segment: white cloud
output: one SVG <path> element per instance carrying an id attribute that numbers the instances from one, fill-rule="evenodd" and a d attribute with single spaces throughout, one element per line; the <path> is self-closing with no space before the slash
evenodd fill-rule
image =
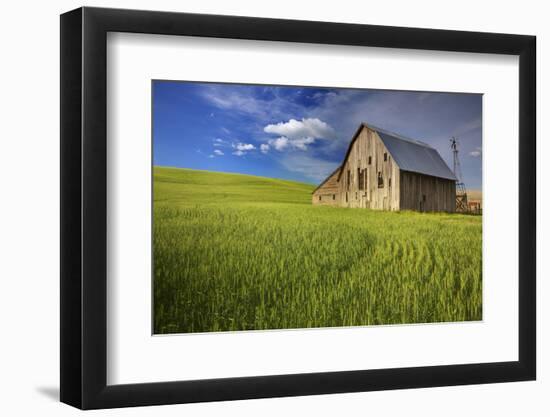
<path id="1" fill-rule="evenodd" d="M 230 146 L 230 142 L 227 141 L 220 138 L 217 138 L 213 140 L 213 146 L 217 147 L 221 147 Z"/>
<path id="2" fill-rule="evenodd" d="M 217 148 L 224 147 L 229 148 L 233 148 L 235 151 L 231 154 L 238 156 L 244 156 L 247 152 L 254 151 L 257 147 L 253 144 L 249 143 L 235 142 L 217 138 L 213 140 L 213 146 Z M 221 156 L 225 154 L 221 149 L 215 149 L 213 153 L 217 156 Z"/>
<path id="3" fill-rule="evenodd" d="M 239 156 L 243 155 L 248 152 L 255 150 L 256 146 L 250 143 L 237 142 L 225 140 L 220 138 L 213 139 L 213 146 L 218 148 L 223 147 L 232 148 L 239 152 L 238 153 L 234 152 L 233 154 L 235 154 Z M 220 150 L 217 149 L 213 152 L 217 155 L 224 155 L 224 153 Z"/>
<path id="4" fill-rule="evenodd" d="M 261 152 L 265 154 L 268 153 L 269 149 L 270 149 L 270 145 L 266 144 L 261 144 L 260 147 Z"/>
<path id="5" fill-rule="evenodd" d="M 208 92 L 203 96 L 217 107 L 225 110 L 234 109 L 240 110 L 242 112 L 258 115 L 261 115 L 264 111 L 261 107 L 259 102 L 251 97 L 235 93 L 223 94 L 225 93 L 217 90 Z"/>
<path id="6" fill-rule="evenodd" d="M 269 116 L 269 107 L 265 101 L 255 98 L 247 89 L 239 88 L 230 88 L 227 86 L 211 86 L 202 92 L 202 96 L 213 105 L 222 110 L 229 110 L 252 115 L 263 119 Z"/>
<path id="7" fill-rule="evenodd" d="M 253 144 L 249 144 L 238 142 L 239 143 L 235 143 L 231 146 L 239 151 L 248 151 L 256 149 L 256 148 Z"/>
<path id="8" fill-rule="evenodd" d="M 287 98 L 279 96 L 277 88 L 266 89 L 273 93 L 268 99 L 255 96 L 253 90 L 257 87 L 247 87 L 241 86 L 233 87 L 226 85 L 221 86 L 211 85 L 201 90 L 201 96 L 211 104 L 218 108 L 251 115 L 263 121 L 272 120 L 274 117 L 283 120 L 301 110 L 303 107 L 288 100 Z"/>
<path id="9" fill-rule="evenodd" d="M 282 136 L 276 139 L 269 139 L 268 144 L 272 146 L 279 151 L 283 151 L 286 149 L 298 149 L 303 151 L 307 151 L 307 145 L 314 143 L 315 139 L 312 137 L 306 137 L 295 139 L 290 139 L 284 136 Z"/>
<path id="10" fill-rule="evenodd" d="M 270 124 L 264 127 L 264 132 L 275 134 L 286 137 L 293 140 L 309 137 L 314 138 L 328 139 L 334 137 L 334 129 L 328 124 L 317 118 L 304 118 L 300 121 L 291 118 L 288 122 L 282 122 L 275 124 Z"/>
<path id="11" fill-rule="evenodd" d="M 307 150 L 307 145 L 308 145 L 314 142 L 316 140 L 312 137 L 306 137 L 302 138 L 293 140 L 290 141 L 291 145 L 296 148 L 304 151 Z"/>
<path id="12" fill-rule="evenodd" d="M 333 97 L 337 94 L 336 93 L 332 91 L 327 91 L 329 92 L 317 92 L 313 94 L 310 98 L 316 100 L 325 100 L 329 98 Z"/>
<path id="13" fill-rule="evenodd" d="M 470 152 L 469 155 L 473 157 L 480 157 L 482 155 L 482 151 L 481 147 L 476 147 L 476 149 L 475 150 Z"/>
<path id="14" fill-rule="evenodd" d="M 282 151 L 289 146 L 289 139 L 285 137 L 280 137 L 276 139 L 272 139 L 268 141 L 269 145 L 273 146 L 277 151 Z"/>
<path id="15" fill-rule="evenodd" d="M 317 118 L 304 118 L 300 121 L 291 118 L 288 122 L 282 122 L 275 124 L 269 124 L 263 128 L 266 133 L 280 134 L 279 138 L 269 140 L 268 143 L 278 151 L 282 151 L 286 149 L 298 149 L 303 151 L 307 150 L 308 145 L 313 144 L 318 139 L 327 139 L 335 137 L 335 131 L 331 126 Z"/>
<path id="16" fill-rule="evenodd" d="M 208 155 L 208 158 L 212 158 L 216 157 L 212 154 Z"/>

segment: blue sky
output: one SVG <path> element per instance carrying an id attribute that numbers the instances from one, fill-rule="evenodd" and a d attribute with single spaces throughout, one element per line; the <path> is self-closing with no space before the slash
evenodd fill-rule
<path id="1" fill-rule="evenodd" d="M 467 188 L 481 189 L 482 173 L 482 95 L 359 89 L 272 86 L 163 81 L 153 81 L 153 149 L 155 165 L 240 173 L 294 180 L 317 184 L 340 164 L 353 134 L 362 121 L 402 135 L 425 142 L 436 148 L 452 170 L 452 157 L 449 140 L 453 135 L 459 139 L 460 157 L 464 182 Z"/>

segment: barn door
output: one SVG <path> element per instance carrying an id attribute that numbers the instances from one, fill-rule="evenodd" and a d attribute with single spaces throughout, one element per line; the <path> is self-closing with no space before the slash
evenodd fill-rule
<path id="1" fill-rule="evenodd" d="M 424 212 L 426 209 L 426 196 L 427 195 L 423 194 L 420 201 L 419 206 L 419 210 L 420 212 Z"/>

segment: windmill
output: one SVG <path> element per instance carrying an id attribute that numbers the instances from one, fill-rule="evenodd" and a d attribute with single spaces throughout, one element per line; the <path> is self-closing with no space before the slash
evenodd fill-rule
<path id="1" fill-rule="evenodd" d="M 462 173 L 460 163 L 458 156 L 458 140 L 453 136 L 450 140 L 451 144 L 451 148 L 453 153 L 453 172 L 456 178 L 456 211 L 461 212 L 465 212 L 468 210 L 468 206 L 467 195 L 464 183 L 462 181 Z"/>

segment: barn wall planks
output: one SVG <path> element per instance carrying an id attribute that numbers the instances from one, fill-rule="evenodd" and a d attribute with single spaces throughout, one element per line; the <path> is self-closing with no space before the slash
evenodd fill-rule
<path id="1" fill-rule="evenodd" d="M 313 193 L 312 200 L 313 204 L 330 205 L 335 205 L 343 207 L 364 208 L 387 210 L 399 210 L 399 185 L 400 181 L 399 169 L 376 132 L 364 127 L 354 141 L 351 147 L 347 158 L 343 166 L 332 175 Z M 379 184 L 379 174 L 382 180 Z M 360 180 L 361 175 L 365 176 Z"/>
<path id="2" fill-rule="evenodd" d="M 395 181 L 399 176 L 399 169 L 376 132 L 369 129 L 363 128 L 354 142 L 340 174 L 339 188 L 340 194 L 340 207 L 366 208 L 388 210 L 399 210 L 399 188 Z M 364 187 L 360 190 L 360 177 L 363 170 L 364 180 Z"/>
<path id="3" fill-rule="evenodd" d="M 454 212 L 456 207 L 456 187 L 454 181 L 405 171 L 401 171 L 401 180 L 400 197 L 402 210 L 431 211 L 435 211 Z"/>
<path id="4" fill-rule="evenodd" d="M 338 176 L 339 170 L 336 170 L 332 175 L 328 177 L 322 185 L 313 193 L 312 198 L 312 203 L 315 204 L 337 206 L 339 205 L 338 194 L 339 196 L 339 188 L 337 180 Z"/>

